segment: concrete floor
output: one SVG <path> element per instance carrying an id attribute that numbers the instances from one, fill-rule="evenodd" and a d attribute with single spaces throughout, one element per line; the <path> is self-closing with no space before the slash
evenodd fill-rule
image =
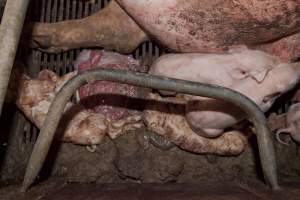
<path id="1" fill-rule="evenodd" d="M 65 183 L 58 181 L 46 181 L 48 182 L 41 183 L 31 189 L 25 194 L 19 192 L 19 186 L 15 185 L 5 186 L 0 189 L 0 200 L 64 200 L 68 199 L 77 200 L 123 200 L 127 199 L 134 200 L 172 200 L 238 200 L 300 200 L 300 183 L 288 183 L 282 184 L 282 191 L 273 192 L 260 183 L 257 184 L 225 182 L 221 183 L 185 184 L 101 184 L 75 184 Z"/>

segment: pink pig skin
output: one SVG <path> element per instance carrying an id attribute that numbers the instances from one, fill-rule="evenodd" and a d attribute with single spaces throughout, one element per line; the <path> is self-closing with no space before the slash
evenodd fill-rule
<path id="1" fill-rule="evenodd" d="M 263 111 L 267 111 L 272 105 L 276 98 L 295 86 L 298 80 L 300 73 L 300 63 L 290 64 L 282 63 L 278 58 L 256 50 L 250 50 L 243 48 L 233 50 L 227 54 L 171 54 L 163 56 L 157 60 L 151 68 L 150 73 L 175 78 L 205 83 L 215 84 L 235 90 L 247 96 L 255 102 Z M 194 131 L 203 136 L 208 137 L 216 137 L 223 133 L 224 129 L 233 125 L 239 121 L 245 118 L 245 116 L 240 109 L 224 101 L 186 95 L 183 95 L 187 102 L 186 111 L 186 117 L 189 124 Z"/>
<path id="2" fill-rule="evenodd" d="M 298 59 L 300 56 L 300 33 L 296 33 L 296 34 L 291 35 L 272 42 L 256 46 L 257 47 L 250 47 L 260 50 L 264 51 L 272 55 L 277 56 L 283 61 L 288 62 L 294 61 Z"/>
<path id="3" fill-rule="evenodd" d="M 300 19 L 299 4 L 300 0 L 225 0 L 130 0 L 116 0 L 123 8 L 143 29 L 150 36 L 155 38 L 169 48 L 178 52 L 220 52 L 231 46 L 238 45 L 254 45 L 271 41 L 287 36 L 299 31 Z"/>

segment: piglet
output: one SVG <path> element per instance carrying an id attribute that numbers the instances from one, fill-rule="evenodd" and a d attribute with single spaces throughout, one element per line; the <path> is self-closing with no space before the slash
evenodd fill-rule
<path id="1" fill-rule="evenodd" d="M 298 81 L 300 73 L 300 64 L 296 63 L 292 64 L 284 63 L 278 58 L 257 50 L 250 50 L 246 48 L 236 48 L 225 54 L 199 54 L 195 53 L 189 54 L 171 54 L 163 56 L 156 61 L 149 72 L 152 74 L 159 75 L 186 80 L 212 84 L 230 88 L 247 96 L 255 102 L 264 112 L 270 108 L 277 97 L 294 87 Z M 245 114 L 237 107 L 225 101 L 186 95 L 177 94 L 177 96 L 182 96 L 187 101 L 186 112 L 186 119 L 192 129 L 201 136 L 210 137 L 216 137 L 221 135 L 225 129 L 231 126 L 245 118 Z"/>
<path id="2" fill-rule="evenodd" d="M 86 145 L 95 145 L 101 143 L 103 139 L 106 135 L 113 139 L 129 130 L 139 129 L 142 125 L 140 115 L 134 115 L 125 117 L 119 120 L 112 120 L 101 113 L 92 112 L 86 109 L 82 105 L 69 102 L 68 103 L 65 109 L 63 117 L 57 131 L 57 135 L 59 139 L 65 142 L 71 142 L 75 144 Z M 65 83 L 77 74 L 76 70 L 61 77 L 48 70 L 41 71 L 36 79 L 32 79 L 23 73 L 21 76 L 17 76 L 13 81 L 17 83 L 13 89 L 17 91 L 16 102 L 17 107 L 24 113 L 27 118 L 39 128 L 43 126 L 44 121 L 50 108 L 51 104 L 57 93 Z"/>
<path id="3" fill-rule="evenodd" d="M 77 100 L 87 109 L 94 112 L 103 114 L 104 115 L 112 120 L 117 120 L 122 119 L 136 113 L 139 109 L 134 100 L 144 95 L 144 89 L 131 85 L 108 81 L 93 81 L 79 88 L 77 95 Z M 98 68 L 123 70 L 139 72 L 146 72 L 146 68 L 140 65 L 139 61 L 129 56 L 102 50 L 84 50 L 79 55 L 74 64 L 75 69 L 77 70 L 79 74 L 83 73 L 88 70 Z"/>
<path id="4" fill-rule="evenodd" d="M 206 138 L 202 136 L 198 135 L 192 130 L 188 124 L 184 115 L 183 101 L 179 98 L 163 98 L 159 95 L 154 93 L 149 93 L 147 98 L 153 100 L 148 103 L 144 111 L 143 116 L 143 121 L 149 131 L 153 132 L 159 135 L 175 144 L 179 147 L 190 152 L 201 154 L 212 154 L 226 156 L 238 155 L 242 153 L 245 149 L 247 145 L 247 138 L 241 132 L 237 131 L 229 131 L 225 133 L 221 136 L 217 138 Z"/>

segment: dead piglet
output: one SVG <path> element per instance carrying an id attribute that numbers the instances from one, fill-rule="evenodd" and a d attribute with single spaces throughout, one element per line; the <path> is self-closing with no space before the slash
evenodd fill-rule
<path id="1" fill-rule="evenodd" d="M 247 144 L 247 139 L 241 132 L 237 131 L 230 131 L 225 133 L 221 136 L 217 138 L 206 138 L 201 136 L 197 134 L 192 130 L 188 124 L 184 115 L 184 104 L 180 103 L 179 98 L 167 99 L 163 98 L 156 94 L 150 93 L 147 99 L 152 99 L 153 101 L 147 105 L 147 107 L 143 114 L 143 120 L 148 130 L 153 132 L 167 139 L 183 149 L 192 152 L 202 154 L 230 155 L 237 155 L 241 154 L 244 150 Z"/>
<path id="2" fill-rule="evenodd" d="M 59 126 L 57 132 L 60 140 L 67 142 L 71 142 L 75 144 L 86 145 L 95 145 L 101 143 L 106 134 L 113 139 L 129 130 L 133 130 L 142 127 L 141 116 L 137 115 L 125 117 L 119 120 L 112 121 L 100 113 L 91 112 L 80 105 L 68 102 Z M 38 79 L 31 79 L 23 73 L 19 80 L 14 80 L 19 82 L 17 90 L 18 90 L 16 101 L 18 107 L 26 116 L 29 120 L 35 124 L 38 128 L 42 127 L 52 102 L 56 94 L 66 82 L 76 75 L 76 71 L 67 74 L 61 77 L 57 76 L 55 73 L 48 70 L 44 70 L 39 73 Z"/>
<path id="3" fill-rule="evenodd" d="M 94 112 L 103 114 L 106 117 L 113 121 L 118 120 L 137 114 L 139 106 L 135 105 L 137 100 L 144 95 L 144 89 L 135 86 L 108 81 L 93 81 L 79 88 L 77 97 L 81 104 L 87 109 Z M 91 69 L 99 68 L 110 69 L 114 69 L 138 72 L 145 72 L 145 67 L 141 66 L 138 60 L 133 59 L 132 57 L 112 52 L 100 50 L 83 50 L 77 59 L 74 64 L 79 74 Z"/>

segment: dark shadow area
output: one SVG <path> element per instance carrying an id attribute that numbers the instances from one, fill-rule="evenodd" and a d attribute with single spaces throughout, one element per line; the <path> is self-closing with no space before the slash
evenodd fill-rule
<path id="1" fill-rule="evenodd" d="M 12 104 L 4 104 L 3 107 L 2 114 L 0 118 L 0 128 L 1 132 L 0 137 L 0 172 L 1 170 L 2 163 L 6 153 L 7 153 L 6 149 L 9 144 L 8 145 L 10 135 L 9 134 L 12 130 L 13 125 L 14 126 L 13 121 L 16 109 L 14 105 Z"/>
<path id="2" fill-rule="evenodd" d="M 58 181 L 48 181 L 48 182 L 37 187 L 24 194 L 18 191 L 18 186 L 12 186 L 0 190 L 0 196 L 2 193 L 3 200 L 28 200 L 37 198 L 41 200 L 66 200 L 64 199 L 81 200 L 83 199 L 88 200 L 125 200 L 129 199 L 136 200 L 220 200 L 297 200 L 300 194 L 300 187 L 299 183 L 288 182 L 283 184 L 282 190 L 275 192 L 256 182 L 241 183 L 231 182 L 204 182 L 197 184 L 116 184 L 64 184 Z"/>

